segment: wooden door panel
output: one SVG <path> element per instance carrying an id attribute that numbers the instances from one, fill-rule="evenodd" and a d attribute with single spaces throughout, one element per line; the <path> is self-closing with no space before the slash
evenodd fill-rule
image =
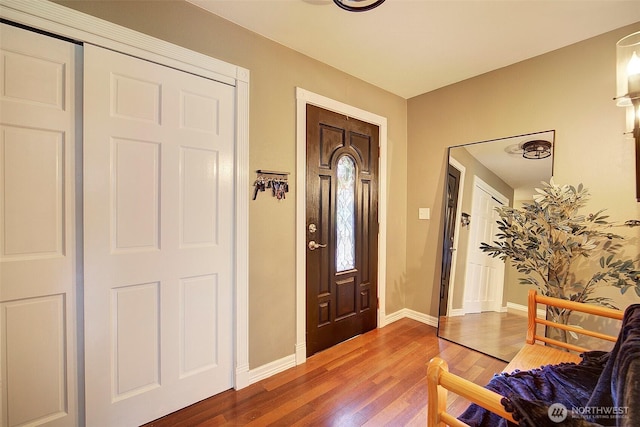
<path id="1" fill-rule="evenodd" d="M 322 168 L 326 171 L 330 171 L 331 160 L 334 152 L 339 148 L 344 146 L 345 142 L 345 138 L 344 129 L 328 125 L 324 123 L 319 123 L 318 149 L 319 151 L 318 167 Z"/>
<path id="2" fill-rule="evenodd" d="M 378 231 L 377 212 L 378 127 L 364 122 L 312 106 L 307 107 L 307 240 L 327 246 L 307 250 L 307 347 L 309 355 L 376 327 L 377 323 L 377 243 Z M 338 265 L 337 257 L 343 253 L 338 248 L 342 241 L 337 234 L 338 185 L 338 162 L 346 156 L 353 169 L 346 168 L 347 173 L 353 173 L 353 187 L 346 188 L 346 203 L 353 208 L 346 211 L 350 216 L 352 227 L 347 227 L 348 236 L 355 246 L 348 246 L 344 265 Z"/>
<path id="3" fill-rule="evenodd" d="M 355 283 L 355 277 L 349 277 L 349 278 L 338 280 L 336 282 L 336 321 L 338 321 L 352 315 L 356 314 L 357 307 L 356 306 Z"/>
<path id="4" fill-rule="evenodd" d="M 361 173 L 366 174 L 371 173 L 371 169 L 374 160 L 372 156 L 374 152 L 377 153 L 377 147 L 372 147 L 372 140 L 370 135 L 363 135 L 355 132 L 350 132 L 350 146 L 353 147 L 357 154 L 360 161 L 361 169 Z M 376 163 L 378 158 L 376 153 L 375 159 Z"/>

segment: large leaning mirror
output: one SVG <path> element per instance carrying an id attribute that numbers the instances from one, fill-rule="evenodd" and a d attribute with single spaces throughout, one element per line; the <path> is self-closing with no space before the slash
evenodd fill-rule
<path id="1" fill-rule="evenodd" d="M 495 206 L 505 205 L 518 207 L 531 200 L 536 188 L 543 181 L 548 182 L 553 172 L 554 131 L 553 130 L 452 147 L 449 148 L 449 166 L 447 172 L 445 198 L 446 213 L 444 223 L 442 279 L 441 283 L 438 336 L 503 360 L 510 361 L 524 343 L 526 324 L 527 287 L 518 283 L 518 272 L 507 263 L 487 255 L 479 250 L 481 242 L 493 242 L 497 229 Z"/>

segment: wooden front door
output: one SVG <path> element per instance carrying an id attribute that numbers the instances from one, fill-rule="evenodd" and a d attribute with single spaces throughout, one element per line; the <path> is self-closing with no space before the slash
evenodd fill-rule
<path id="1" fill-rule="evenodd" d="M 307 356 L 377 327 L 378 179 L 379 130 L 377 126 L 307 104 L 307 126 L 306 235 L 307 239 L 306 282 Z"/>

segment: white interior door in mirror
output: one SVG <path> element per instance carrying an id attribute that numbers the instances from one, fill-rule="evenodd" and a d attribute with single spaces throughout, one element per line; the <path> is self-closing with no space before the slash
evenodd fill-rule
<path id="1" fill-rule="evenodd" d="M 505 262 L 499 259 L 489 256 L 480 250 L 481 243 L 494 241 L 499 230 L 497 222 L 499 218 L 495 208 L 509 204 L 509 200 L 487 184 L 476 177 L 472 197 L 473 201 L 471 215 L 472 221 L 470 225 L 471 236 L 469 242 L 465 289 L 464 294 L 464 313 L 478 313 L 488 311 L 501 312 L 505 270 Z"/>

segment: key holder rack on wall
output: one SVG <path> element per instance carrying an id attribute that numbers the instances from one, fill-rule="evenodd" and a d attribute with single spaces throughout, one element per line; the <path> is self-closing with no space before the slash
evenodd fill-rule
<path id="1" fill-rule="evenodd" d="M 268 189 L 271 189 L 272 196 L 279 200 L 285 199 L 285 193 L 289 192 L 288 178 L 289 172 L 284 172 L 264 170 L 258 169 L 260 170 L 256 170 L 257 175 L 256 180 L 254 183 L 254 192 L 253 199 L 255 201 L 259 192 L 264 192 Z"/>

